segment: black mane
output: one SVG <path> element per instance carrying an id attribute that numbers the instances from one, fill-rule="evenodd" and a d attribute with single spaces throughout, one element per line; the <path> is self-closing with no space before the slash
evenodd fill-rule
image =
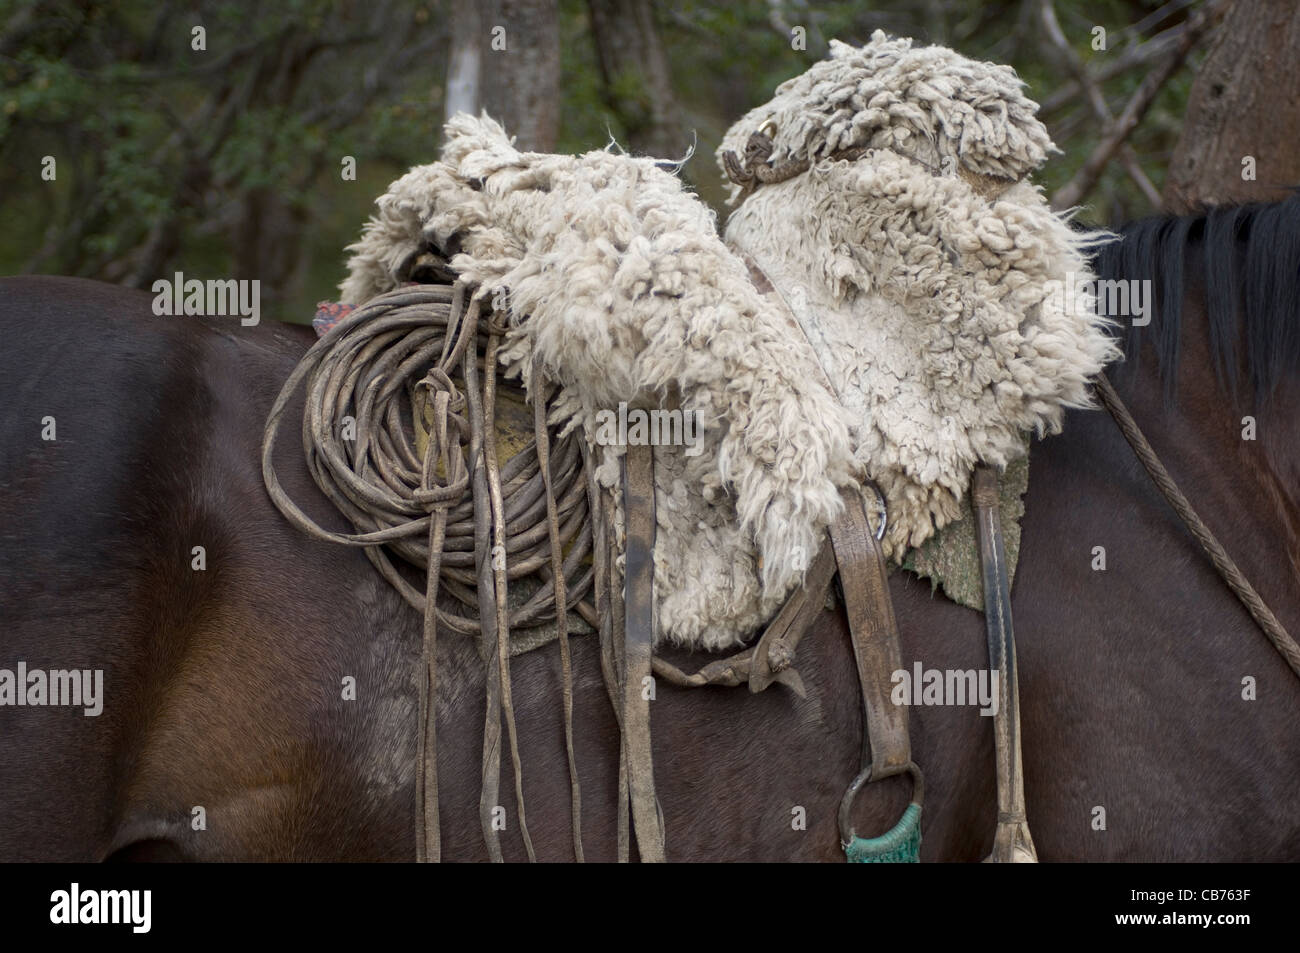
<path id="1" fill-rule="evenodd" d="M 1144 338 L 1155 349 L 1159 371 L 1171 396 L 1178 363 L 1185 280 L 1199 270 L 1203 276 L 1212 357 L 1219 382 L 1235 395 L 1243 370 L 1258 402 L 1267 399 L 1282 378 L 1300 368 L 1300 193 L 1299 189 L 1284 201 L 1212 208 L 1183 216 L 1156 216 L 1132 222 L 1119 229 L 1120 240 L 1099 247 L 1093 262 L 1099 279 L 1150 279 L 1155 297 L 1150 324 L 1141 329 L 1128 323 L 1125 350 L 1128 362 L 1136 366 Z"/>

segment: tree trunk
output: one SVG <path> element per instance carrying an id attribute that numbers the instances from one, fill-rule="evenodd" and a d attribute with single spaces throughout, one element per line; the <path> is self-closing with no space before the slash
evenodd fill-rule
<path id="1" fill-rule="evenodd" d="M 491 19 L 485 21 L 483 64 L 484 106 L 493 117 L 502 123 L 507 133 L 516 138 L 516 147 L 523 150 L 548 152 L 554 150 L 559 132 L 560 58 L 558 0 L 497 0 Z"/>
<path id="2" fill-rule="evenodd" d="M 267 187 L 258 187 L 248 191 L 242 201 L 242 211 L 234 229 L 235 277 L 242 280 L 260 279 L 260 307 L 263 315 L 278 314 L 278 308 L 296 295 L 302 277 L 305 213 L 303 209 L 293 205 L 274 189 Z"/>
<path id="3" fill-rule="evenodd" d="M 446 119 L 460 111 L 476 114 L 482 109 L 503 125 L 508 135 L 515 137 L 517 148 L 530 151 L 554 151 L 559 130 L 560 65 L 558 0 L 454 0 L 451 11 L 451 44 L 446 83 L 445 112 Z"/>
<path id="4" fill-rule="evenodd" d="M 481 66 L 486 32 L 481 14 L 481 5 L 474 0 L 456 0 L 452 4 L 449 18 L 450 46 L 444 102 L 444 118 L 449 119 L 459 111 L 474 115 L 478 113 L 481 99 Z"/>
<path id="5" fill-rule="evenodd" d="M 1300 6 L 1293 0 L 1253 0 L 1234 3 L 1216 32 L 1214 43 L 1193 83 L 1181 136 L 1170 165 L 1163 195 L 1171 212 L 1188 211 L 1193 205 L 1268 200 L 1284 197 L 1289 186 L 1300 185 L 1300 54 Z"/>
<path id="6" fill-rule="evenodd" d="M 616 115 L 628 137 L 628 144 L 633 152 L 661 158 L 681 158 L 689 145 L 678 118 L 667 58 L 655 26 L 650 0 L 586 0 L 601 74 L 603 99 Z"/>

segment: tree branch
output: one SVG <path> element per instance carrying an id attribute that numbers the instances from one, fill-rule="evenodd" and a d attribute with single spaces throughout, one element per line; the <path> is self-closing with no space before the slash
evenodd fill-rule
<path id="1" fill-rule="evenodd" d="M 1063 59 L 1076 81 L 1085 92 L 1093 114 L 1102 122 L 1104 129 L 1114 125 L 1114 117 L 1099 86 L 1090 76 L 1085 64 L 1068 42 L 1056 16 L 1053 0 L 1039 0 L 1040 16 L 1046 36 L 1052 46 Z M 1120 159 L 1126 170 L 1155 211 L 1159 211 L 1163 206 L 1160 194 L 1141 167 L 1136 154 L 1129 144 L 1125 143 L 1119 147 Z"/>
<path id="2" fill-rule="evenodd" d="M 1091 153 L 1083 166 L 1069 182 L 1054 194 L 1051 205 L 1058 209 L 1072 208 L 1080 204 L 1095 185 L 1110 159 L 1140 122 L 1166 83 L 1177 70 L 1194 47 L 1208 30 L 1223 14 L 1231 0 L 1210 0 L 1188 19 L 1186 28 L 1174 50 L 1145 78 L 1121 114 Z"/>
<path id="3" fill-rule="evenodd" d="M 1144 43 L 1130 47 L 1092 75 L 1099 84 L 1137 67 L 1149 66 L 1161 60 L 1173 50 L 1186 30 L 1186 23 L 1182 23 L 1161 33 Z M 1084 90 L 1078 80 L 1072 80 L 1041 101 L 1039 113 L 1040 117 L 1051 115 L 1068 106 L 1080 97 Z"/>

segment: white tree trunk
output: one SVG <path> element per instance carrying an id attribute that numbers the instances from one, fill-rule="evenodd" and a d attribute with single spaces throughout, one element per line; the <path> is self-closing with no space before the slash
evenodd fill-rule
<path id="1" fill-rule="evenodd" d="M 478 113 L 482 97 L 481 68 L 484 28 L 479 4 L 474 0 L 455 0 L 451 12 L 451 45 L 447 73 L 444 118 L 448 119 L 458 112 Z"/>

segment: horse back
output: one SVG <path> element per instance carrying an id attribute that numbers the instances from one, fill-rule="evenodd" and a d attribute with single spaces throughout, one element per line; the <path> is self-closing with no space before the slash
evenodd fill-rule
<path id="1" fill-rule="evenodd" d="M 0 280 L 4 347 L 0 349 L 0 604 L 0 669 L 90 673 L 87 690 L 102 671 L 101 709 L 41 703 L 0 707 L 0 859 L 101 859 L 122 846 L 167 852 L 184 843 L 183 854 L 293 855 L 296 845 L 260 840 L 265 831 L 292 831 L 284 812 L 310 810 L 308 792 L 327 771 L 346 792 L 351 761 L 362 765 L 362 787 L 376 785 L 375 766 L 356 749 L 371 749 L 369 719 L 390 734 L 409 706 L 407 685 L 375 685 L 391 667 L 367 657 L 368 632 L 389 611 L 359 553 L 307 540 L 278 519 L 265 496 L 256 464 L 266 409 L 312 338 L 309 329 L 281 325 L 242 327 L 235 318 L 155 317 L 148 294 L 79 279 L 13 278 Z M 295 493 L 328 522 L 328 507 L 309 484 L 292 439 L 284 441 L 298 465 L 283 467 Z M 374 676 L 352 714 L 343 679 Z M 398 769 L 377 779 L 386 790 L 409 783 Z M 373 842 L 358 848 L 340 831 L 339 850 L 385 850 Z"/>

